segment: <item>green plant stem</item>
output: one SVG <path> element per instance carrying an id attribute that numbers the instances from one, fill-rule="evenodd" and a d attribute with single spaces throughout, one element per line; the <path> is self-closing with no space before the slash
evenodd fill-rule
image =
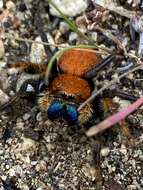
<path id="1" fill-rule="evenodd" d="M 69 18 L 64 14 L 62 12 L 51 0 L 48 0 L 49 4 L 51 4 L 57 11 L 60 15 L 65 21 L 69 26 L 70 29 L 75 32 L 82 38 L 89 42 L 91 44 L 93 44 L 98 47 L 98 45 L 94 43 L 92 39 L 81 32 L 77 27 L 73 21 L 69 20 Z"/>

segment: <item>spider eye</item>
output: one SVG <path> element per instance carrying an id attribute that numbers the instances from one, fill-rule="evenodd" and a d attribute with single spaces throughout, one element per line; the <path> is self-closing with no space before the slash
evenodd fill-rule
<path id="1" fill-rule="evenodd" d="M 64 119 L 68 121 L 71 125 L 76 125 L 78 120 L 78 112 L 76 106 L 72 105 L 66 105 L 66 110 L 64 114 Z"/>
<path id="2" fill-rule="evenodd" d="M 54 119 L 59 118 L 57 117 L 61 116 L 62 112 L 64 106 L 63 105 L 60 101 L 54 100 L 56 101 L 53 101 L 48 110 L 48 115 L 49 119 L 52 119 L 50 120 Z"/>

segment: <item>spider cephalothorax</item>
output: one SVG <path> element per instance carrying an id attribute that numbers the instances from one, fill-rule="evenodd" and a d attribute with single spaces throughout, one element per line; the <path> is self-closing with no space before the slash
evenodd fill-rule
<path id="1" fill-rule="evenodd" d="M 78 77 L 72 76 L 74 75 L 65 74 L 61 74 L 53 80 L 50 86 L 50 90 L 46 93 L 43 94 L 43 96 L 39 98 L 38 103 L 40 108 L 48 113 L 48 117 L 51 119 L 56 119 L 60 117 L 67 121 L 69 125 L 81 124 L 88 120 L 92 115 L 92 110 L 91 105 L 88 105 L 83 108 L 80 112 L 76 111 L 81 102 L 82 102 L 91 95 L 91 91 L 90 87 L 87 81 Z"/>

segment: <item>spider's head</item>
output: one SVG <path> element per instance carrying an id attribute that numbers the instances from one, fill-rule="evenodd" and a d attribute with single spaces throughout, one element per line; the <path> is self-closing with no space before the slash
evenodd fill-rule
<path id="1" fill-rule="evenodd" d="M 40 99 L 39 97 L 38 103 L 41 109 L 47 112 L 48 116 L 49 119 L 53 120 L 62 118 L 70 125 L 76 125 L 78 121 L 78 115 L 77 106 L 75 104 L 71 104 L 63 101 L 60 99 L 59 99 L 49 96 L 49 93 L 45 93 Z"/>
<path id="2" fill-rule="evenodd" d="M 61 99 L 55 98 L 52 96 L 48 94 L 50 93 L 46 93 L 41 97 L 39 98 L 38 102 L 39 106 L 43 111 L 47 112 L 48 116 L 48 117 L 50 120 L 61 119 L 61 118 L 69 124 L 67 125 L 79 125 L 85 123 L 88 119 L 92 117 L 92 110 L 90 105 L 85 106 L 79 113 L 77 109 L 77 104 L 67 102 Z"/>
<path id="3" fill-rule="evenodd" d="M 77 107 L 73 104 L 64 103 L 59 100 L 53 100 L 47 111 L 49 119 L 53 120 L 54 119 L 61 117 L 69 124 L 72 125 L 76 125 L 78 121 L 78 114 Z"/>

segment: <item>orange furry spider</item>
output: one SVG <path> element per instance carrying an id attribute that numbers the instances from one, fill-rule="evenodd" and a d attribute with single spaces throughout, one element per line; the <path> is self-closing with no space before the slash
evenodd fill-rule
<path id="1" fill-rule="evenodd" d="M 38 88 L 38 105 L 40 109 L 47 112 L 49 118 L 53 120 L 59 118 L 63 118 L 70 125 L 76 125 L 76 124 L 80 125 L 84 123 L 89 120 L 92 116 L 93 109 L 91 104 L 87 105 L 78 112 L 77 107 L 91 95 L 92 90 L 88 82 L 85 78 L 86 72 L 87 74 L 90 70 L 93 75 L 92 70 L 101 62 L 101 58 L 98 54 L 93 51 L 89 51 L 89 49 L 70 49 L 63 53 L 60 57 L 57 63 L 58 68 L 61 72 L 53 79 L 49 86 L 45 88 L 42 94 L 40 92 Z M 33 74 L 39 74 L 43 80 L 46 70 L 47 66 L 43 64 L 40 65 L 29 62 L 25 62 L 21 61 L 23 62 L 19 62 L 12 64 L 8 64 L 8 68 L 16 68 L 23 72 Z M 26 90 L 27 86 L 25 84 L 22 90 Z M 42 84 L 39 83 L 40 89 Z M 111 62 L 110 58 L 107 62 Z M 32 81 L 27 81 L 30 82 Z"/>
<path id="2" fill-rule="evenodd" d="M 92 89 L 87 79 L 88 78 L 92 78 L 98 70 L 102 68 L 111 61 L 113 57 L 112 55 L 108 56 L 105 60 L 101 60 L 101 57 L 93 51 L 91 51 L 88 49 L 70 49 L 63 53 L 58 60 L 57 65 L 60 71 L 55 78 L 54 76 L 48 87 L 42 84 L 44 80 L 47 67 L 45 64 L 37 64 L 29 62 L 25 62 L 23 61 L 12 64 L 7 64 L 8 68 L 15 68 L 19 69 L 19 71 L 32 74 L 39 74 L 38 82 L 38 86 L 36 81 L 32 82 L 32 80 L 29 80 L 24 83 L 20 89 L 21 94 L 26 91 L 27 92 L 28 85 L 31 84 L 32 86 L 35 85 L 35 90 L 34 88 L 36 97 L 38 96 L 38 107 L 45 112 L 47 112 L 48 118 L 52 120 L 62 118 L 70 125 L 80 125 L 86 123 L 89 119 L 93 117 L 93 113 L 95 109 L 93 111 L 93 104 L 88 104 L 79 111 L 78 112 L 78 108 L 90 95 L 91 97 Z M 101 98 L 100 102 L 102 103 L 102 108 L 104 113 L 109 111 L 113 107 L 109 98 Z M 112 96 L 118 95 L 126 99 L 131 99 L 128 94 L 117 92 L 111 92 Z M 129 132 L 126 129 L 127 133 L 129 138 L 130 136 Z"/>

